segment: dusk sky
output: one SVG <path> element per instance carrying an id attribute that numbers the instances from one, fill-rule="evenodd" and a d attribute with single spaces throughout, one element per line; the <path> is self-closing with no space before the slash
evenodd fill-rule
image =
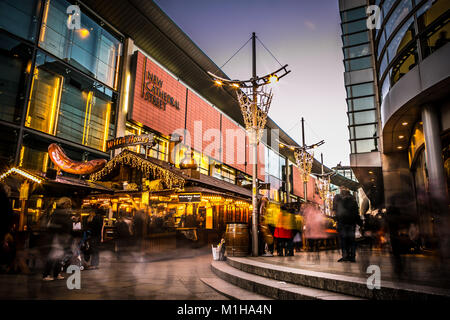
<path id="1" fill-rule="evenodd" d="M 349 165 L 349 149 L 344 83 L 343 76 L 344 72 L 339 13 L 337 0 L 232 0 L 228 1 L 208 0 L 156 0 L 157 4 L 220 68 L 251 36 L 254 31 L 257 36 L 278 60 L 282 64 L 288 64 L 291 72 L 279 82 L 274 91 L 274 96 L 269 115 L 276 123 L 296 141 L 301 145 L 301 117 L 305 118 L 305 127 L 306 143 L 311 144 L 323 139 L 326 143 L 315 151 L 315 158 L 320 160 L 320 152 L 324 154 L 324 164 L 331 168 L 341 161 L 343 165 Z M 251 75 L 251 41 L 222 69 L 231 79 L 249 79 Z M 257 72 L 259 76 L 264 75 L 279 68 L 278 62 L 257 42 Z"/>

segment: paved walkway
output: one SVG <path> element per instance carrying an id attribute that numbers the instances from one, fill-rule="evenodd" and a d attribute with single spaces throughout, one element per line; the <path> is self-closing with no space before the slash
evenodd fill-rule
<path id="1" fill-rule="evenodd" d="M 200 278 L 215 277 L 210 268 L 212 257 L 210 248 L 196 249 L 190 249 L 186 248 L 158 255 L 144 257 L 138 254 L 130 254 L 124 257 L 123 261 L 117 261 L 116 256 L 112 251 L 101 251 L 100 270 L 86 270 L 81 272 L 81 289 L 68 290 L 66 280 L 58 280 L 47 282 L 42 281 L 41 272 L 31 275 L 18 275 L 0 274 L 0 299 L 86 299 L 90 300 L 101 299 L 124 299 L 185 300 L 205 300 L 228 299 L 203 283 Z"/>
<path id="2" fill-rule="evenodd" d="M 401 255 L 401 262 L 403 266 L 403 272 L 395 272 L 393 259 L 389 253 L 376 250 L 371 251 L 367 250 L 359 250 L 356 259 L 356 263 L 346 262 L 336 262 L 340 258 L 340 254 L 338 250 L 329 250 L 331 251 L 309 252 L 296 252 L 294 257 L 250 257 L 250 259 L 254 259 L 261 262 L 301 269 L 360 277 L 368 279 L 367 268 L 370 265 L 380 265 L 381 279 L 387 281 L 430 286 L 450 289 L 450 265 L 441 263 L 436 257 L 430 255 L 416 254 Z"/>

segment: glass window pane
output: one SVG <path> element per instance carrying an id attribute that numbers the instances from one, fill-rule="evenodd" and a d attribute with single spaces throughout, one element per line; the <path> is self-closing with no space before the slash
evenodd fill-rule
<path id="1" fill-rule="evenodd" d="M 385 79 L 382 85 L 381 91 L 382 101 L 390 90 L 390 75 L 388 74 Z"/>
<path id="2" fill-rule="evenodd" d="M 355 137 L 356 139 L 363 138 L 368 138 L 377 136 L 377 125 L 375 124 L 371 125 L 367 125 L 359 126 L 355 126 Z"/>
<path id="3" fill-rule="evenodd" d="M 364 153 L 369 152 L 378 151 L 377 147 L 376 146 L 376 139 L 369 139 L 365 140 L 359 140 L 355 141 L 356 148 L 356 152 L 359 153 Z"/>
<path id="4" fill-rule="evenodd" d="M 397 33 L 394 37 L 389 44 L 387 49 L 389 60 L 390 61 L 394 60 L 396 55 L 411 41 L 413 40 L 414 34 L 414 20 L 412 16 L 402 27 Z"/>
<path id="5" fill-rule="evenodd" d="M 49 5 L 48 12 L 44 17 L 39 45 L 43 48 L 60 58 L 65 60 L 78 69 L 96 78 L 111 87 L 114 87 L 115 74 L 118 57 L 121 53 L 121 45 L 118 39 L 114 37 L 93 20 L 83 13 L 81 15 L 81 29 L 75 30 L 69 30 L 67 27 L 67 17 L 66 10 L 69 3 L 62 0 L 52 0 Z"/>
<path id="6" fill-rule="evenodd" d="M 385 0 L 382 6 L 382 8 L 383 16 L 386 17 L 386 16 L 389 12 L 393 5 L 397 0 Z"/>
<path id="7" fill-rule="evenodd" d="M 387 59 L 387 53 L 385 52 L 381 61 L 379 72 L 378 74 L 379 78 L 380 79 L 384 73 L 386 69 L 388 64 Z"/>
<path id="8" fill-rule="evenodd" d="M 6 166 L 12 165 L 14 163 L 19 134 L 18 129 L 14 129 L 0 124 L 0 168 L 1 172 L 5 172 L 7 170 Z"/>
<path id="9" fill-rule="evenodd" d="M 351 35 L 347 35 L 343 36 L 343 42 L 344 46 L 354 45 L 367 42 L 369 41 L 369 36 L 367 31 L 363 31 L 365 32 L 356 33 Z"/>
<path id="10" fill-rule="evenodd" d="M 388 39 L 396 27 L 400 24 L 409 13 L 412 9 L 412 7 L 411 0 L 402 0 L 397 6 L 394 10 L 392 14 L 389 18 L 385 26 L 386 37 L 387 35 Z"/>
<path id="11" fill-rule="evenodd" d="M 369 109 L 375 108 L 375 97 L 373 96 L 369 97 L 359 98 L 353 99 L 349 99 L 348 103 L 351 108 L 350 112 L 351 111 L 356 111 L 360 110 Z"/>
<path id="12" fill-rule="evenodd" d="M 427 32 L 421 40 L 422 50 L 423 54 L 423 58 L 425 58 L 449 42 L 450 28 L 450 20 L 446 18 L 446 21 L 443 21 Z"/>
<path id="13" fill-rule="evenodd" d="M 0 29 L 4 29 L 16 35 L 29 40 L 34 41 L 37 30 L 38 0 L 2 0 L 0 3 Z"/>
<path id="14" fill-rule="evenodd" d="M 0 119 L 5 121 L 19 123 L 22 117 L 22 113 L 25 103 L 24 98 L 26 85 L 31 72 L 31 48 L 22 43 L 0 33 Z"/>
<path id="15" fill-rule="evenodd" d="M 341 12 L 341 18 L 343 22 L 345 22 L 355 20 L 366 17 L 366 7 L 361 7 L 359 8 L 353 9 Z"/>
<path id="16" fill-rule="evenodd" d="M 374 110 L 370 111 L 357 112 L 353 113 L 354 123 L 352 124 L 357 124 L 372 123 L 377 121 L 376 118 L 376 111 Z"/>
<path id="17" fill-rule="evenodd" d="M 397 58 L 397 63 L 393 65 L 391 72 L 391 85 L 393 85 L 407 73 L 416 65 L 417 61 L 417 53 L 415 43 L 414 44 L 407 52 Z"/>
<path id="18" fill-rule="evenodd" d="M 368 82 L 370 83 L 366 83 L 350 86 L 347 87 L 347 95 L 349 98 L 369 95 L 373 95 L 374 93 L 374 87 L 372 82 Z"/>
<path id="19" fill-rule="evenodd" d="M 380 38 L 377 49 L 377 57 L 379 57 L 383 48 L 385 44 L 386 40 L 385 36 L 384 31 L 383 31 L 380 37 Z"/>
<path id="20" fill-rule="evenodd" d="M 440 17 L 446 12 L 450 9 L 450 2 L 445 0 L 428 0 L 417 12 L 419 31 L 423 30 Z"/>
<path id="21" fill-rule="evenodd" d="M 350 47 L 344 49 L 344 58 L 347 59 L 352 58 L 356 58 L 361 56 L 365 56 L 370 54 L 370 48 L 368 43 L 362 45 Z"/>
<path id="22" fill-rule="evenodd" d="M 364 30 L 368 29 L 367 28 L 366 18 L 358 21 L 347 23 L 342 24 L 341 26 L 343 34 L 353 33 L 356 32 Z"/>
<path id="23" fill-rule="evenodd" d="M 363 69 L 369 68 L 372 66 L 371 63 L 371 57 L 370 56 L 366 57 L 348 60 L 345 61 L 345 70 L 348 71 L 362 70 Z"/>

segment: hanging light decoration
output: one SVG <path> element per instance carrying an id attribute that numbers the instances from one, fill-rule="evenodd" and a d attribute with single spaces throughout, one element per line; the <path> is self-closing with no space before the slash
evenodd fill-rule
<path id="1" fill-rule="evenodd" d="M 313 152 L 311 153 L 307 152 L 305 148 L 296 148 L 294 152 L 294 154 L 297 165 L 299 168 L 304 182 L 308 182 L 310 173 L 311 173 L 313 161 L 314 161 L 314 156 Z"/>

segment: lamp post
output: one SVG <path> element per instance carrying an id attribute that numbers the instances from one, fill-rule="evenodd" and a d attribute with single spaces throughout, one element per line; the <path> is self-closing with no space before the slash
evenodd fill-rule
<path id="1" fill-rule="evenodd" d="M 302 128 L 302 145 L 301 147 L 289 145 L 280 142 L 280 144 L 289 148 L 294 151 L 294 155 L 296 163 L 300 170 L 304 185 L 304 198 L 305 204 L 307 201 L 307 183 L 309 179 L 309 175 L 311 172 L 314 159 L 313 153 L 309 153 L 308 151 L 324 144 L 324 139 L 314 144 L 310 145 L 306 145 L 305 139 L 304 126 L 304 120 L 303 116 L 301 120 Z"/>
<path id="2" fill-rule="evenodd" d="M 273 96 L 272 91 L 267 89 L 267 85 L 276 82 L 290 72 L 287 68 L 287 64 L 275 71 L 262 77 L 257 77 L 256 64 L 256 35 L 254 31 L 252 34 L 252 77 L 248 80 L 231 80 L 220 77 L 210 72 L 207 73 L 213 78 L 216 85 L 221 86 L 226 84 L 235 89 L 240 106 L 249 140 L 253 157 L 252 170 L 252 242 L 252 256 L 258 256 L 258 223 L 257 194 L 258 190 L 257 177 L 257 147 L 266 124 L 267 116 Z"/>

